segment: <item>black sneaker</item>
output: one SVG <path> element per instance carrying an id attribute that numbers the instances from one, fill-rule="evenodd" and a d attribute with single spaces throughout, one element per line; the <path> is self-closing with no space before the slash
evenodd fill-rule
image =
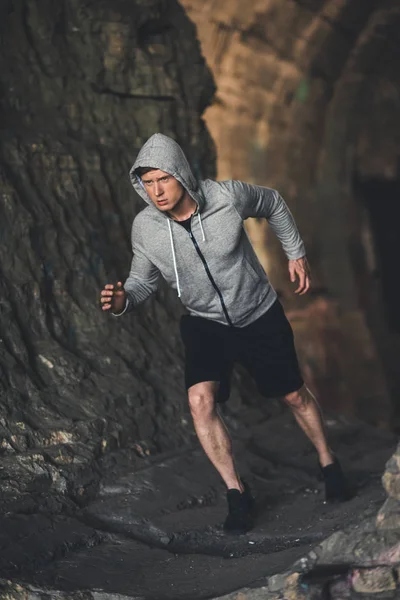
<path id="1" fill-rule="evenodd" d="M 325 485 L 325 500 L 328 502 L 343 502 L 351 499 L 353 495 L 347 480 L 343 472 L 340 464 L 336 456 L 333 463 L 323 467 L 319 466 L 321 471 Z"/>
<path id="2" fill-rule="evenodd" d="M 247 483 L 243 482 L 244 489 L 243 493 L 236 489 L 229 489 L 227 492 L 227 499 L 229 511 L 224 523 L 224 532 L 232 534 L 242 534 L 247 532 L 253 528 L 254 524 L 253 513 L 254 501 Z"/>

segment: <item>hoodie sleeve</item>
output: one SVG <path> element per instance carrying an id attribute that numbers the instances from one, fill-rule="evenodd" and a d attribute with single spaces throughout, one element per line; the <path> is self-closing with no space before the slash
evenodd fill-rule
<path id="1" fill-rule="evenodd" d="M 132 246 L 133 256 L 129 275 L 124 284 L 124 288 L 127 294 L 126 304 L 124 310 L 119 313 L 111 313 L 115 316 L 122 316 L 125 312 L 129 312 L 136 306 L 143 302 L 153 293 L 157 290 L 160 273 L 158 269 L 145 255 L 141 241 L 141 234 L 139 226 L 135 219 L 132 226 Z"/>
<path id="2" fill-rule="evenodd" d="M 233 200 L 235 207 L 240 217 L 244 220 L 250 217 L 260 218 L 265 217 L 274 232 L 280 241 L 288 259 L 296 259 L 305 256 L 305 247 L 293 217 L 288 207 L 280 194 L 276 190 L 269 188 L 232 180 L 230 181 L 221 182 L 228 192 Z"/>

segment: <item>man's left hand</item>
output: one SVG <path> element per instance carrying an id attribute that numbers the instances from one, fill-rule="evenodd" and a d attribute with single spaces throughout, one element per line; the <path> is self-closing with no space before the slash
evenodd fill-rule
<path id="1" fill-rule="evenodd" d="M 296 281 L 296 276 L 298 277 L 299 283 L 298 287 L 294 293 L 301 295 L 305 294 L 308 290 L 310 288 L 311 282 L 310 268 L 306 257 L 303 257 L 289 261 L 288 267 L 289 269 L 291 283 Z"/>

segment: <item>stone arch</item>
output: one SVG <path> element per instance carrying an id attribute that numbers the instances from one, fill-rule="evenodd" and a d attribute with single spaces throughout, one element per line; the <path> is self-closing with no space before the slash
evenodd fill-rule
<path id="1" fill-rule="evenodd" d="M 348 259 L 348 245 L 341 251 L 339 241 L 335 237 L 346 221 L 350 228 L 345 232 L 348 240 L 351 235 L 350 224 L 345 217 L 349 213 L 352 202 L 352 178 L 354 166 L 354 148 L 357 132 L 352 120 L 360 105 L 361 97 L 369 87 L 368 71 L 371 67 L 371 61 L 377 60 L 382 49 L 390 41 L 381 36 L 376 36 L 376 31 L 392 22 L 393 17 L 400 19 L 400 6 L 389 9 L 384 9 L 374 12 L 368 24 L 347 63 L 343 73 L 336 86 L 335 93 L 327 111 L 325 128 L 321 145 L 322 150 L 319 162 L 315 194 L 319 205 L 324 213 L 319 215 L 320 219 L 332 219 L 341 225 L 341 227 L 330 227 L 319 241 L 320 246 L 325 247 L 324 258 L 325 266 L 322 270 L 327 274 L 337 295 L 350 306 L 354 305 L 357 294 L 354 289 L 353 277 Z M 335 263 L 339 265 L 338 252 L 340 253 L 340 280 L 335 279 L 337 268 L 333 268 L 329 261 L 333 255 L 333 242 L 335 246 Z M 347 282 L 342 284 L 344 274 Z"/>
<path id="2" fill-rule="evenodd" d="M 378 165 L 368 165 L 360 172 L 357 147 L 362 130 L 370 126 L 365 120 L 371 113 L 365 110 L 366 101 L 370 96 L 378 70 L 384 72 L 389 49 L 395 48 L 394 62 L 400 67 L 400 50 L 397 40 L 397 34 L 400 23 L 400 7 L 388 2 L 372 14 L 349 59 L 338 83 L 327 114 L 315 193 L 318 210 L 319 232 L 323 227 L 323 221 L 328 219 L 331 224 L 318 239 L 321 259 L 321 271 L 328 287 L 354 315 L 358 313 L 359 330 L 371 333 L 394 404 L 394 412 L 397 417 L 399 412 L 396 402 L 400 389 L 397 361 L 400 354 L 400 337 L 385 315 L 382 283 L 377 276 L 376 240 L 367 209 L 360 196 L 363 192 L 357 182 L 361 178 L 369 180 L 368 169 L 372 167 L 371 180 L 379 178 L 383 181 L 399 180 L 400 149 L 394 147 L 390 148 L 392 165 L 383 165 L 384 161 L 375 159 Z M 398 98 L 400 98 L 400 76 L 397 82 Z"/>

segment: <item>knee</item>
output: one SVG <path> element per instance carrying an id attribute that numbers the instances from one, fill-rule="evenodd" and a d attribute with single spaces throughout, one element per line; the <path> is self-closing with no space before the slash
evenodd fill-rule
<path id="1" fill-rule="evenodd" d="M 211 416 L 215 410 L 215 399 L 213 395 L 209 393 L 202 391 L 195 391 L 191 392 L 189 391 L 188 397 L 189 401 L 189 405 L 190 409 L 193 419 L 203 419 Z"/>
<path id="2" fill-rule="evenodd" d="M 304 410 L 308 405 L 310 400 L 308 395 L 304 387 L 300 388 L 300 389 L 285 395 L 283 398 L 284 402 L 293 409 Z"/>

